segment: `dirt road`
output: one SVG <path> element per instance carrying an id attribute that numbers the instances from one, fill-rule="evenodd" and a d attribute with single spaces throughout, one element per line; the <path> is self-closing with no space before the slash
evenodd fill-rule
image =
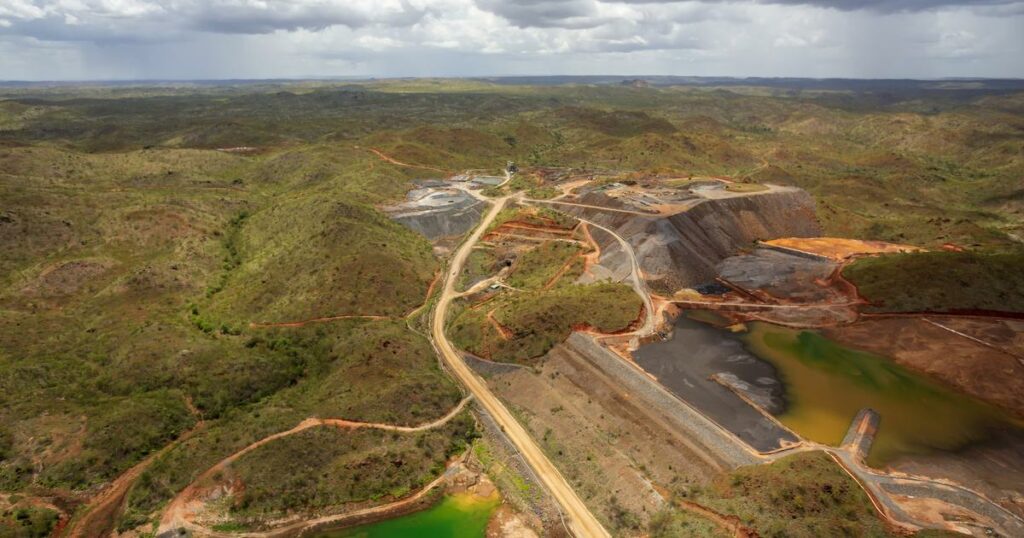
<path id="1" fill-rule="evenodd" d="M 91 536 L 106 536 L 112 531 L 115 522 L 124 504 L 126 495 L 139 476 L 148 468 L 151 463 L 175 446 L 192 436 L 193 433 L 203 428 L 204 424 L 201 420 L 196 426 L 159 450 L 151 454 L 143 460 L 116 478 L 110 485 L 94 498 L 81 516 L 72 520 L 58 535 L 70 538 L 87 538 Z"/>
<path id="2" fill-rule="evenodd" d="M 161 518 L 158 535 L 184 528 L 195 529 L 199 528 L 192 520 L 195 512 L 203 503 L 197 499 L 202 485 L 216 474 L 246 454 L 275 440 L 292 435 L 313 427 L 330 426 L 353 429 L 366 428 L 408 433 L 424 431 L 442 426 L 460 414 L 472 397 L 467 397 L 445 415 L 433 421 L 415 426 L 402 426 L 380 423 L 357 422 L 343 419 L 321 418 L 312 417 L 304 420 L 292 429 L 276 433 L 256 441 L 225 458 L 201 474 L 173 498 L 166 508 Z"/>
<path id="3" fill-rule="evenodd" d="M 445 174 L 450 174 L 451 171 L 446 170 L 430 166 L 406 163 L 395 159 L 375 148 L 366 148 L 370 151 L 386 162 L 403 167 L 414 168 L 434 171 Z"/>
<path id="4" fill-rule="evenodd" d="M 654 212 L 648 213 L 630 210 L 593 205 L 569 202 L 553 200 L 529 200 L 532 202 L 554 205 L 565 205 L 593 209 L 602 211 L 620 213 L 646 217 L 655 217 L 660 214 Z"/>
<path id="5" fill-rule="evenodd" d="M 490 390 L 482 380 L 475 376 L 445 335 L 445 318 L 452 300 L 456 294 L 455 285 L 470 252 L 481 236 L 507 202 L 509 195 L 495 200 L 492 207 L 475 230 L 453 256 L 445 280 L 443 289 L 432 320 L 432 332 L 433 340 L 449 369 L 476 398 L 501 428 L 552 495 L 561 508 L 573 533 L 580 537 L 605 537 L 610 536 L 568 483 L 526 431 Z"/>
<path id="6" fill-rule="evenodd" d="M 861 458 L 847 447 L 838 449 L 804 440 L 798 445 L 770 454 L 754 454 L 763 462 L 768 463 L 798 451 L 823 450 L 832 456 L 863 488 L 880 514 L 894 525 L 913 530 L 929 526 L 903 509 L 892 497 L 892 492 L 911 489 L 916 496 L 938 499 L 956 505 L 983 516 L 1005 531 L 1014 535 L 1024 529 L 1024 521 L 977 492 L 961 486 L 927 478 L 904 475 L 895 476 L 873 470 L 864 464 Z M 648 313 L 655 312 L 650 295 L 642 278 L 638 261 L 632 246 L 623 238 L 612 230 L 583 218 L 575 218 L 608 233 L 618 241 L 631 260 L 631 282 L 635 291 L 643 300 Z M 687 301 L 686 305 L 725 306 L 766 309 L 806 308 L 808 305 L 781 305 Z M 647 315 L 644 326 L 635 331 L 639 335 L 652 334 L 655 329 L 655 315 Z M 737 447 L 750 451 L 743 443 L 736 440 Z M 855 302 L 828 306 L 853 306 Z M 524 198 L 525 203 L 544 201 Z M 951 329 L 926 319 L 930 323 L 945 329 Z"/>
<path id="7" fill-rule="evenodd" d="M 635 331 L 636 335 L 641 337 L 653 334 L 657 327 L 656 311 L 650 294 L 641 275 L 641 271 L 639 263 L 632 245 L 613 230 L 589 220 L 578 217 L 574 217 L 582 222 L 606 232 L 616 239 L 620 244 L 624 252 L 629 256 L 631 263 L 631 285 L 643 301 L 646 314 L 643 326 Z"/>

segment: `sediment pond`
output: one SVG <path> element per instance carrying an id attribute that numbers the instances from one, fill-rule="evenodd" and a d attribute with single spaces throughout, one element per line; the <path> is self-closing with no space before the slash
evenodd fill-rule
<path id="1" fill-rule="evenodd" d="M 410 514 L 374 523 L 333 531 L 326 531 L 315 534 L 316 538 L 401 538 L 423 536 L 442 538 L 483 538 L 490 518 L 501 501 L 497 494 L 484 498 L 471 493 L 461 493 L 447 496 L 437 504 L 430 508 Z"/>
<path id="2" fill-rule="evenodd" d="M 840 444 L 858 410 L 868 406 L 881 415 L 880 426 L 867 463 L 878 468 L 904 457 L 938 452 L 951 453 L 990 439 L 996 432 L 1024 432 L 1024 425 L 993 406 L 963 394 L 898 365 L 885 357 L 844 347 L 813 331 L 789 329 L 761 322 L 747 323 L 745 330 L 735 331 L 720 327 L 722 320 L 696 310 L 678 317 L 671 339 L 642 346 L 634 354 L 637 364 L 657 378 L 662 385 L 762 453 L 796 439 L 752 407 L 751 402 L 772 415 L 788 429 L 810 440 L 834 446 Z M 731 379 L 731 389 L 724 386 Z"/>
<path id="3" fill-rule="evenodd" d="M 839 444 L 858 410 L 868 406 L 879 412 L 881 419 L 880 427 L 868 459 L 869 464 L 877 467 L 904 456 L 935 451 L 953 451 L 984 440 L 996 429 L 1015 429 L 1021 427 L 999 410 L 905 369 L 884 357 L 843 347 L 815 332 L 789 329 L 758 322 L 749 324 L 747 332 L 740 335 L 748 350 L 773 365 L 784 388 L 785 409 L 776 416 L 785 425 L 808 439 L 832 445 Z"/>

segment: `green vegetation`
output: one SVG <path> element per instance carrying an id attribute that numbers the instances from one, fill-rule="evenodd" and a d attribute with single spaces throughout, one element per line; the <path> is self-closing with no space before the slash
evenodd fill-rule
<path id="1" fill-rule="evenodd" d="M 403 315 L 421 303 L 438 267 L 426 240 L 384 218 L 372 205 L 403 193 L 409 184 L 403 173 L 371 167 L 380 159 L 363 151 L 311 145 L 246 157 L 221 152 L 171 148 L 93 153 L 47 147 L 17 146 L 0 148 L 4 179 L 0 242 L 11 255 L 0 259 L 0 453 L 0 491 L 80 491 L 102 484 L 183 435 L 203 416 L 207 426 L 157 459 L 129 493 L 129 505 L 117 526 L 123 531 L 152 521 L 158 508 L 204 469 L 256 439 L 291 427 L 310 415 L 415 423 L 439 417 L 459 400 L 454 384 L 440 370 L 428 342 L 406 329 L 404 321 L 338 322 L 283 329 L 251 329 L 250 322 L 287 321 L 349 313 Z"/>
<path id="2" fill-rule="evenodd" d="M 467 289 L 477 282 L 497 273 L 500 269 L 499 264 L 502 260 L 499 260 L 493 249 L 480 247 L 473 249 L 467 258 L 457 287 L 462 290 Z"/>
<path id="3" fill-rule="evenodd" d="M 497 299 L 474 308 L 466 308 L 452 318 L 449 334 L 456 345 L 482 357 L 501 362 L 528 363 L 541 356 L 568 336 L 573 329 L 586 326 L 602 332 L 616 332 L 627 328 L 636 318 L 642 306 L 641 301 L 630 287 L 620 284 L 601 283 L 589 285 L 573 285 L 558 287 L 546 292 L 525 292 L 501 295 Z M 495 326 L 495 322 L 509 333 L 503 336 Z M 487 319 L 490 311 L 494 322 Z"/>
<path id="4" fill-rule="evenodd" d="M 578 222 L 574 217 L 552 209 L 544 207 L 534 209 L 524 217 L 524 221 L 530 224 L 554 227 L 568 230 L 574 228 Z"/>
<path id="5" fill-rule="evenodd" d="M 489 196 L 498 196 L 523 191 L 529 198 L 538 199 L 547 199 L 552 198 L 560 194 L 560 191 L 549 185 L 545 184 L 541 178 L 536 176 L 521 173 L 514 176 L 507 184 L 500 188 L 490 188 L 483 193 Z"/>
<path id="6" fill-rule="evenodd" d="M 557 277 L 559 283 L 572 283 L 583 271 L 583 261 L 580 255 L 584 250 L 577 244 L 561 241 L 547 241 L 520 255 L 513 264 L 506 282 L 512 287 L 524 289 L 540 289 L 550 284 Z"/>
<path id="7" fill-rule="evenodd" d="M 502 209 L 488 228 L 489 232 L 509 222 L 518 222 L 529 225 L 544 227 L 551 227 L 569 230 L 576 226 L 578 220 L 566 214 L 544 207 L 535 208 L 531 207 L 510 206 Z"/>
<path id="8" fill-rule="evenodd" d="M 536 199 L 548 199 L 553 198 L 561 194 L 560 191 L 550 187 L 536 187 L 527 190 L 526 193 L 529 198 Z"/>
<path id="9" fill-rule="evenodd" d="M 210 86 L 0 88 L 0 431 L 0 492 L 80 497 L 181 437 L 203 419 L 206 426 L 158 457 L 131 490 L 120 530 L 151 524 L 160 507 L 200 472 L 249 443 L 314 415 L 412 424 L 441 415 L 459 399 L 455 386 L 439 369 L 429 343 L 399 319 L 420 305 L 440 266 L 427 240 L 387 219 L 377 208 L 400 198 L 415 180 L 444 173 L 388 164 L 366 149 L 375 148 L 398 160 L 446 170 L 497 169 L 507 160 L 533 165 L 668 177 L 730 175 L 749 182 L 798 185 L 815 195 L 826 234 L 936 246 L 949 242 L 986 249 L 1004 248 L 1023 233 L 1019 157 L 1022 96 L 1016 93 L 895 91 L 885 96 L 842 92 L 780 92 L 759 89 L 623 88 L 608 86 L 510 86 L 477 81 L 378 81 Z M 557 286 L 550 291 L 503 295 L 452 320 L 457 343 L 494 359 L 523 361 L 543 353 L 579 324 L 620 331 L 640 310 L 636 296 L 624 287 Z M 866 260 L 849 269 L 865 294 L 892 309 L 1019 308 L 1018 258 L 973 262 L 941 260 L 952 268 L 943 293 L 906 295 L 924 272 L 902 264 L 886 272 Z M 572 218 L 546 209 L 505 213 L 501 218 L 572 229 Z M 252 327 L 251 323 L 296 321 L 340 315 L 380 315 L 391 319 L 368 322 L 345 320 L 276 329 Z M 555 259 L 538 252 L 516 277 L 529 287 L 541 282 Z M 551 185 L 524 177 L 514 185 L 535 198 L 552 195 Z M 467 279 L 494 269 L 482 253 L 469 265 Z M 408 476 L 423 477 L 434 469 L 426 457 L 409 466 Z M 485 315 L 493 309 L 495 322 L 516 337 L 505 341 Z M 252 151 L 217 151 L 248 146 Z"/>
<path id="10" fill-rule="evenodd" d="M 0 513 L 0 536 L 7 538 L 45 538 L 50 536 L 58 521 L 58 512 L 47 508 L 29 507 L 22 507 L 11 509 Z"/>
<path id="11" fill-rule="evenodd" d="M 683 498 L 700 504 L 722 514 L 738 516 L 744 524 L 754 529 L 762 536 L 818 537 L 823 536 L 892 536 L 863 491 L 824 451 L 793 454 L 768 465 L 758 465 L 741 468 L 717 480 L 709 488 L 696 488 L 681 492 Z M 702 518 L 681 511 L 676 518 L 660 517 L 652 521 L 652 536 L 672 536 L 675 529 L 685 529 L 688 521 Z"/>
<path id="12" fill-rule="evenodd" d="M 473 456 L 482 467 L 487 476 L 496 484 L 504 500 L 521 512 L 528 510 L 530 506 L 542 502 L 546 492 L 539 488 L 533 486 L 519 471 L 520 467 L 512 463 L 519 456 L 502 445 L 497 445 L 485 435 L 473 443 Z"/>
<path id="13" fill-rule="evenodd" d="M 183 403 L 180 394 L 167 391 L 153 391 L 131 399 L 130 405 L 101 405 L 93 412 L 82 442 L 82 450 L 75 458 L 62 461 L 45 469 L 38 479 L 42 484 L 57 487 L 83 488 L 115 477 L 127 469 L 130 463 L 140 460 L 155 448 L 164 446 L 176 437 L 182 431 L 194 425 L 195 420 Z"/>
<path id="14" fill-rule="evenodd" d="M 944 312 L 960 310 L 983 310 L 1024 313 L 1024 250 L 1019 250 L 995 253 L 973 252 L 928 252 L 893 254 L 859 259 L 844 269 L 843 275 L 857 286 L 859 293 L 872 303 L 864 309 L 873 312 Z"/>
<path id="15" fill-rule="evenodd" d="M 476 435 L 473 418 L 466 412 L 441 428 L 417 433 L 405 433 L 376 430 L 349 430 L 330 427 L 313 428 L 263 446 L 235 462 L 225 474 L 225 480 L 241 479 L 246 489 L 233 503 L 232 511 L 239 515 L 280 516 L 297 509 L 323 507 L 382 498 L 395 499 L 405 496 L 426 485 L 443 472 L 447 459 L 465 450 Z"/>
<path id="16" fill-rule="evenodd" d="M 274 341 L 288 340 L 307 356 L 307 374 L 292 386 L 279 391 L 259 404 L 226 412 L 222 418 L 178 445 L 154 462 L 130 491 L 122 528 L 130 528 L 143 522 L 149 514 L 202 472 L 229 455 L 268 435 L 289 429 L 310 416 L 407 425 L 417 425 L 440 417 L 458 403 L 460 394 L 453 382 L 441 372 L 431 347 L 425 338 L 408 330 L 402 321 L 351 322 L 332 325 L 272 331 L 256 339 Z M 430 469 L 409 465 L 405 470 L 410 473 L 428 473 Z"/>

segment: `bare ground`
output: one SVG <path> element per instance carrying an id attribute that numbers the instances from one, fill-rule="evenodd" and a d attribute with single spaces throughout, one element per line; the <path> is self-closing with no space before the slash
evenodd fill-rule
<path id="1" fill-rule="evenodd" d="M 651 516 L 663 508 L 665 501 L 657 488 L 707 483 L 716 470 L 686 445 L 683 439 L 610 378 L 606 377 L 563 344 L 551 351 L 538 372 L 526 369 L 491 376 L 489 383 L 498 395 L 515 409 L 525 424 L 588 504 L 609 528 L 619 527 L 610 508 L 614 503 L 636 516 L 643 526 Z"/>
<path id="2" fill-rule="evenodd" d="M 866 320 L 825 330 L 826 336 L 845 345 L 891 357 L 896 363 L 941 381 L 965 393 L 1003 408 L 1019 417 L 1024 418 L 1024 365 L 1012 355 L 960 336 L 919 318 L 898 317 Z M 997 320 L 934 318 L 943 324 L 950 324 L 1023 355 L 1024 351 L 1021 339 L 1007 324 L 1022 325 L 1018 322 Z"/>

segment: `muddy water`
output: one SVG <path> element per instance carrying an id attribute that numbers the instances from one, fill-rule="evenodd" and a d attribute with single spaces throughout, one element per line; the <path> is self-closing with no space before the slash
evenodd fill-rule
<path id="1" fill-rule="evenodd" d="M 797 438 L 750 405 L 742 398 L 714 378 L 728 378 L 745 387 L 746 397 L 761 402 L 761 407 L 770 411 L 783 410 L 782 389 L 776 378 L 773 367 L 745 350 L 741 341 L 730 333 L 681 315 L 675 323 L 671 339 L 645 344 L 633 353 L 638 365 L 656 378 L 667 389 L 760 452 L 769 452 L 780 448 L 786 443 L 796 442 Z"/>
<path id="2" fill-rule="evenodd" d="M 858 410 L 869 406 L 881 414 L 880 428 L 868 459 L 869 464 L 878 467 L 902 457 L 939 451 L 955 451 L 984 440 L 995 430 L 1020 428 L 997 409 L 951 390 L 903 368 L 881 356 L 845 348 L 815 332 L 794 330 L 753 322 L 741 337 L 750 351 L 773 365 L 785 387 L 786 409 L 777 416 L 784 424 L 808 439 L 834 445 L 839 444 Z"/>
<path id="3" fill-rule="evenodd" d="M 483 538 L 491 515 L 500 503 L 500 497 L 496 494 L 485 499 L 469 493 L 448 495 L 439 503 L 428 509 L 392 519 L 342 530 L 323 532 L 313 535 L 318 538 L 396 538 L 419 537 L 456 538 Z"/>

